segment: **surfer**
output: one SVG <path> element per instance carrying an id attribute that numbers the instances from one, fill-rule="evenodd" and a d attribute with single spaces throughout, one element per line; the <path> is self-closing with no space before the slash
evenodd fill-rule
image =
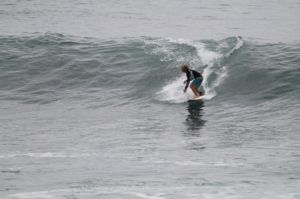
<path id="1" fill-rule="evenodd" d="M 184 81 L 184 85 L 185 83 L 186 85 L 184 89 L 184 91 L 185 93 L 187 89 L 190 82 L 191 80 L 192 82 L 190 86 L 191 89 L 195 95 L 195 97 L 199 97 L 203 95 L 204 93 L 198 89 L 201 85 L 203 81 L 203 77 L 201 73 L 197 71 L 190 69 L 188 65 L 184 64 L 185 65 L 181 65 L 181 71 L 185 73 L 186 73 L 187 78 L 188 79 Z"/>

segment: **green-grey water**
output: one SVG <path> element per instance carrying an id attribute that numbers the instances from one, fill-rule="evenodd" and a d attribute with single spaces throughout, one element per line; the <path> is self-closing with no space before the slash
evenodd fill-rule
<path id="1" fill-rule="evenodd" d="M 152 2 L 142 1 L 24 1 L 2 1 L 0 5 L 0 198 L 11 199 L 57 199 L 88 199 L 92 198 L 115 199 L 172 199 L 245 198 L 280 198 L 295 199 L 300 197 L 300 168 L 299 105 L 300 43 L 298 39 L 299 29 L 299 2 L 290 0 L 285 2 L 273 1 L 156 1 Z M 193 92 L 183 93 L 185 78 L 178 66 L 186 62 L 194 69 L 201 71 L 204 77 L 205 99 L 200 102 L 187 102 Z"/>

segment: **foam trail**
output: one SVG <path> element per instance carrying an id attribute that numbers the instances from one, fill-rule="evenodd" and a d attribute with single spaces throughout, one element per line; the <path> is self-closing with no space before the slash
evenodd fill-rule
<path id="1" fill-rule="evenodd" d="M 213 64 L 209 64 L 207 68 L 203 71 L 204 81 L 203 83 L 205 91 L 206 91 L 205 98 L 203 98 L 208 100 L 214 98 L 217 94 L 215 90 L 218 86 L 222 84 L 227 77 L 228 75 L 228 66 L 225 65 L 220 67 L 220 69 L 214 71 Z M 244 43 L 241 37 L 239 36 L 238 35 L 236 45 L 227 53 L 224 56 L 214 57 L 218 59 L 218 61 L 222 58 L 228 57 L 232 55 L 234 52 L 242 47 Z M 209 88 L 207 81 L 208 77 L 213 73 L 217 73 L 217 77 L 211 85 Z"/>
<path id="2" fill-rule="evenodd" d="M 204 99 L 210 100 L 210 99 L 214 98 L 217 94 L 215 90 L 216 86 L 217 87 L 227 78 L 228 74 L 227 70 L 227 66 L 222 66 L 218 71 L 214 70 L 213 69 L 213 64 L 205 69 L 203 73 L 204 79 L 203 85 L 206 92 L 205 95 Z M 207 78 L 213 73 L 216 73 L 217 75 L 217 79 L 209 86 L 207 82 Z"/>
<path id="3" fill-rule="evenodd" d="M 205 95 L 204 99 L 208 99 L 207 100 L 211 99 L 216 96 L 216 91 L 215 93 L 214 89 L 210 88 L 207 81 L 208 77 L 212 74 L 213 70 L 212 68 L 214 64 L 217 60 L 221 58 L 221 56 L 219 53 L 211 51 L 206 50 L 203 46 L 198 44 L 196 47 L 198 55 L 204 64 L 208 66 L 203 70 L 203 74 L 202 72 L 204 78 L 203 83 L 202 82 L 205 92 L 206 92 Z"/>
<path id="4" fill-rule="evenodd" d="M 244 44 L 244 40 L 243 42 L 242 37 L 238 36 L 237 39 L 237 44 L 231 49 L 232 50 L 228 52 L 225 56 L 225 57 L 229 57 L 231 55 L 237 50 L 241 48 Z"/>

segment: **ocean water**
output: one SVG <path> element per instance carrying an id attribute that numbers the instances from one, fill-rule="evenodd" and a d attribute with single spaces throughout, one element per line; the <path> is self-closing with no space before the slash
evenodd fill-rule
<path id="1" fill-rule="evenodd" d="M 155 0 L 101 1 L 92 0 L 76 1 L 7 0 L 0 3 L 0 198 L 9 199 L 182 199 L 258 199 L 300 199 L 300 119 L 299 115 L 300 81 L 300 4 L 299 0 L 275 1 L 239 1 L 235 0 L 221 1 L 178 1 Z M 185 78 L 178 67 L 185 62 L 195 69 L 201 71 L 204 77 L 205 99 L 200 102 L 191 103 L 186 101 L 193 96 L 191 91 L 183 93 Z"/>

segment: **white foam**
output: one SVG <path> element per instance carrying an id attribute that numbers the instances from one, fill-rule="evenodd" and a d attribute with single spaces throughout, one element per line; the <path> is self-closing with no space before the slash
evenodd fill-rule
<path id="1" fill-rule="evenodd" d="M 193 95 L 190 90 L 186 90 L 188 91 L 185 93 L 183 92 L 184 88 L 184 83 L 183 85 L 184 80 L 185 80 L 183 76 L 179 78 L 178 78 L 170 83 L 163 87 L 161 91 L 157 93 L 158 97 L 159 100 L 164 101 L 168 101 L 174 103 L 181 103 L 186 101 L 193 96 Z"/>
<path id="2" fill-rule="evenodd" d="M 10 198 L 14 198 L 27 199 L 52 199 L 56 198 L 55 196 L 51 195 L 49 191 L 38 191 L 40 192 L 35 192 L 19 193 L 10 195 Z"/>
<path id="3" fill-rule="evenodd" d="M 166 199 L 162 197 L 157 195 L 156 196 L 152 196 L 151 194 L 151 196 L 147 194 L 134 192 L 130 192 L 129 194 L 134 195 L 141 198 L 152 199 Z"/>
<path id="4" fill-rule="evenodd" d="M 181 166 L 196 166 L 213 167 L 242 167 L 246 165 L 238 163 L 232 162 L 225 162 L 221 161 L 213 162 L 208 162 L 194 161 L 190 160 L 178 161 L 170 161 L 158 160 L 160 161 L 156 161 L 156 163 L 163 164 L 171 164 Z"/>
<path id="5" fill-rule="evenodd" d="M 204 70 L 203 75 L 205 78 L 204 77 L 204 82 L 203 84 L 206 91 L 206 96 L 205 94 L 206 99 L 211 99 L 217 95 L 216 91 L 215 90 L 218 86 L 222 84 L 228 76 L 228 66 L 224 65 L 225 66 L 221 66 L 221 68 L 217 70 L 213 70 L 213 65 L 211 64 Z M 242 47 L 244 43 L 241 37 L 237 37 L 237 43 L 228 53 L 224 55 L 224 57 L 228 57 L 234 53 L 234 52 Z M 217 76 L 216 80 L 212 83 L 210 87 L 208 86 L 206 81 L 205 80 L 210 76 L 212 72 L 216 73 L 217 75 Z"/>
<path id="6" fill-rule="evenodd" d="M 3 159 L 9 158 L 13 158 L 17 156 L 17 154 L 0 154 L 0 159 L 4 158 Z"/>
<path id="7" fill-rule="evenodd" d="M 25 156 L 41 158 L 73 158 L 88 157 L 93 155 L 89 153 L 56 153 L 50 152 L 47 152 L 43 153 L 27 153 L 23 155 Z"/>
<path id="8" fill-rule="evenodd" d="M 244 42 L 241 37 L 238 36 L 237 39 L 237 44 L 231 49 L 232 50 L 228 52 L 225 56 L 226 57 L 228 57 L 237 50 L 241 48 L 244 44 Z"/>
<path id="9" fill-rule="evenodd" d="M 76 188 L 58 189 L 42 191 L 28 192 L 18 193 L 7 195 L 10 197 L 8 198 L 17 199 L 56 199 L 65 198 L 69 196 L 73 196 L 75 195 L 79 197 L 84 195 L 84 198 L 88 198 L 92 196 L 102 195 L 103 194 L 108 195 L 113 194 L 111 195 L 117 194 L 130 196 L 135 196 L 139 198 L 154 199 L 164 199 L 166 198 L 159 196 L 162 194 L 149 195 L 151 194 L 140 192 L 136 192 L 133 187 L 133 190 L 129 190 L 131 189 L 127 187 L 95 187 L 93 188 Z"/>
<path id="10" fill-rule="evenodd" d="M 210 87 L 208 85 L 206 81 L 205 80 L 203 84 L 206 92 L 205 97 L 208 101 L 209 100 L 216 96 L 217 94 L 215 90 L 218 86 L 222 84 L 228 75 L 227 68 L 227 66 L 222 66 L 218 71 L 214 71 L 211 67 L 206 68 L 204 71 L 203 76 L 205 77 L 209 77 L 213 71 L 214 72 L 217 74 L 217 79 L 212 83 Z"/>
<path id="11" fill-rule="evenodd" d="M 1 154 L 0 157 L 1 158 L 5 159 L 10 158 L 20 157 L 25 156 L 25 157 L 42 158 L 74 158 L 87 157 L 95 155 L 96 154 L 86 153 L 66 153 L 52 152 L 36 153 L 30 152 L 32 153 L 14 154 Z"/>
<path id="12" fill-rule="evenodd" d="M 204 80 L 202 84 L 204 88 L 205 92 L 204 100 L 209 100 L 213 98 L 217 95 L 215 89 L 222 84 L 228 75 L 228 66 L 218 66 L 217 70 L 214 66 L 223 58 L 229 56 L 234 52 L 242 47 L 244 42 L 240 37 L 237 37 L 237 42 L 235 46 L 227 53 L 225 55 L 221 55 L 220 53 L 208 50 L 204 43 L 197 41 L 193 41 L 186 39 L 176 39 L 168 38 L 168 42 L 179 44 L 185 44 L 193 47 L 196 49 L 198 57 L 193 57 L 188 63 L 195 66 L 192 69 L 201 70 L 200 66 L 206 65 L 203 71 Z M 157 94 L 158 100 L 171 102 L 174 103 L 181 103 L 186 101 L 194 95 L 189 88 L 187 93 L 183 93 L 184 86 L 183 82 L 185 79 L 184 75 L 183 75 L 172 81 L 162 88 Z M 156 49 L 156 53 L 161 53 L 165 54 L 169 58 L 174 57 L 166 42 L 158 41 L 152 41 L 160 47 Z M 218 76 L 215 80 L 208 85 L 207 79 L 214 73 Z M 175 58 L 176 62 L 178 63 L 177 67 L 179 68 L 180 63 L 185 59 L 181 58 Z"/>
<path id="13" fill-rule="evenodd" d="M 202 84 L 205 90 L 205 94 L 204 99 L 209 100 L 215 97 L 217 94 L 215 90 L 217 87 L 221 85 L 228 76 L 228 66 L 219 66 L 218 70 L 213 66 L 218 63 L 223 57 L 228 57 L 234 53 L 234 52 L 242 47 L 244 43 L 241 37 L 237 37 L 237 43 L 229 52 L 224 55 L 222 55 L 217 52 L 211 51 L 205 48 L 205 44 L 199 42 L 195 42 L 185 39 L 179 39 L 175 40 L 173 39 L 169 39 L 170 42 L 182 44 L 186 44 L 192 46 L 196 48 L 199 60 L 197 61 L 193 60 L 189 63 L 200 63 L 207 66 L 204 68 L 203 73 L 204 80 Z M 184 94 L 180 91 L 183 89 L 182 81 L 184 80 L 182 76 L 174 81 L 170 82 L 169 84 L 162 88 L 162 90 L 158 93 L 161 101 L 168 101 L 178 103 L 184 102 L 193 95 L 192 93 Z M 211 75 L 212 73 L 216 73 L 217 77 L 213 82 L 208 85 L 207 80 Z M 194 68 L 197 70 L 198 68 Z"/>

